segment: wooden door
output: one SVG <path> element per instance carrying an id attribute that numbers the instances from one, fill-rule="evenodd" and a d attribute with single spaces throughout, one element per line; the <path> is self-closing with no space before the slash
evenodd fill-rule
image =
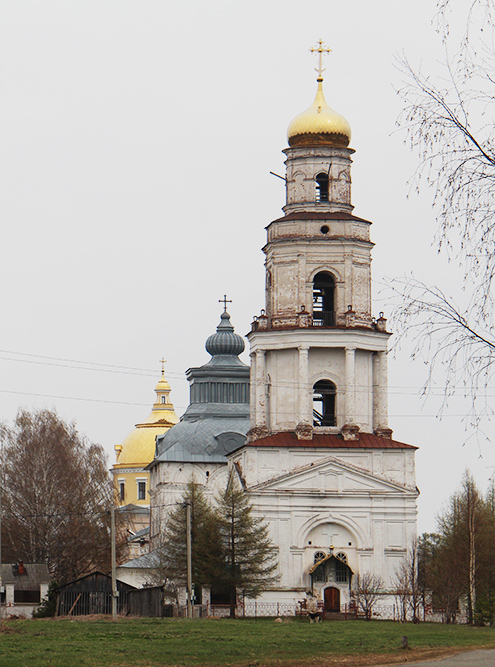
<path id="1" fill-rule="evenodd" d="M 329 587 L 324 590 L 324 599 L 325 611 L 334 612 L 340 612 L 340 590 L 333 587 Z"/>

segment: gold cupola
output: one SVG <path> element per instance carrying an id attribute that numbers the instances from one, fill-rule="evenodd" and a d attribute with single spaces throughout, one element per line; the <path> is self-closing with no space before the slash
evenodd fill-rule
<path id="1" fill-rule="evenodd" d="M 114 468 L 134 466 L 146 466 L 153 460 L 155 452 L 155 437 L 165 432 L 179 421 L 170 398 L 171 388 L 164 375 L 164 371 L 162 367 L 162 375 L 155 388 L 156 398 L 149 416 L 143 421 L 137 424 L 134 429 L 127 436 L 121 444 L 115 446 L 117 461 Z"/>
<path id="2" fill-rule="evenodd" d="M 345 147 L 349 145 L 351 137 L 351 129 L 347 120 L 328 105 L 325 99 L 323 91 L 323 79 L 322 54 L 331 50 L 323 48 L 323 43 L 320 39 L 318 48 L 311 49 L 311 52 L 319 53 L 320 60 L 319 67 L 315 69 L 318 73 L 317 81 L 318 85 L 316 96 L 311 106 L 305 111 L 294 118 L 291 122 L 288 129 L 288 142 L 291 147 L 318 145 Z"/>

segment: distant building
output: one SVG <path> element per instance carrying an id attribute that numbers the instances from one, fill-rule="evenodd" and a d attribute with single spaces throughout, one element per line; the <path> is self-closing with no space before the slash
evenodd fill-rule
<path id="1" fill-rule="evenodd" d="M 147 550 L 150 511 L 149 488 L 149 473 L 146 467 L 154 460 L 156 436 L 163 434 L 179 421 L 170 398 L 171 388 L 164 376 L 164 369 L 155 390 L 156 399 L 149 416 L 142 422 L 138 423 L 121 444 L 114 446 L 118 457 L 112 469 L 118 506 L 121 511 L 129 541 L 129 556 L 137 556 Z"/>

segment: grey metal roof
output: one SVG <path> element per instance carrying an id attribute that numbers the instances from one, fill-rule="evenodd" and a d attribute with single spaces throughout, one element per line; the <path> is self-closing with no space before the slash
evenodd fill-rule
<path id="1" fill-rule="evenodd" d="M 35 590 L 39 588 L 40 584 L 50 584 L 51 577 L 46 563 L 24 563 L 25 574 L 21 575 L 14 574 L 13 567 L 15 564 L 11 563 L 5 564 L 0 565 L 1 569 L 2 584 L 14 584 L 16 589 L 23 590 Z"/>
<path id="2" fill-rule="evenodd" d="M 155 458 L 150 468 L 160 462 L 199 463 L 227 463 L 226 456 L 244 444 L 250 425 L 249 394 L 249 367 L 240 360 L 237 355 L 244 350 L 244 343 L 241 337 L 234 333 L 229 314 L 225 311 L 221 316 L 221 320 L 216 333 L 208 338 L 206 348 L 213 358 L 201 367 L 188 369 L 187 375 L 191 388 L 190 404 L 180 421 L 163 435 L 157 436 Z"/>
<path id="3" fill-rule="evenodd" d="M 118 566 L 120 568 L 126 568 L 147 569 L 158 568 L 160 565 L 160 559 L 156 552 L 153 551 L 138 557 L 130 560 Z"/>
<path id="4" fill-rule="evenodd" d="M 155 461 L 226 463 L 226 455 L 244 444 L 250 424 L 249 416 L 233 418 L 199 418 L 193 421 L 185 420 L 176 425 L 165 434 L 157 437 L 157 449 Z"/>

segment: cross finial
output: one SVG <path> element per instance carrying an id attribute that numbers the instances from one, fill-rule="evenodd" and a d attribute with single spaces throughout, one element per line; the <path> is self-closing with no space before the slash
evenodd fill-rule
<path id="1" fill-rule="evenodd" d="M 227 297 L 227 295 L 224 295 L 223 299 L 219 300 L 219 303 L 223 303 L 224 307 L 224 312 L 228 311 L 227 310 L 227 305 L 228 303 L 232 303 L 232 300 L 228 300 Z"/>
<path id="2" fill-rule="evenodd" d="M 162 365 L 162 376 L 164 376 L 164 365 L 166 362 L 166 361 L 163 356 L 161 360 L 160 361 L 160 362 Z"/>
<path id="3" fill-rule="evenodd" d="M 325 69 L 323 66 L 323 53 L 330 53 L 331 49 L 325 47 L 323 40 L 320 39 L 318 42 L 318 45 L 310 49 L 310 52 L 319 54 L 319 64 L 315 69 L 318 73 L 318 78 L 322 80 L 322 74 Z"/>

